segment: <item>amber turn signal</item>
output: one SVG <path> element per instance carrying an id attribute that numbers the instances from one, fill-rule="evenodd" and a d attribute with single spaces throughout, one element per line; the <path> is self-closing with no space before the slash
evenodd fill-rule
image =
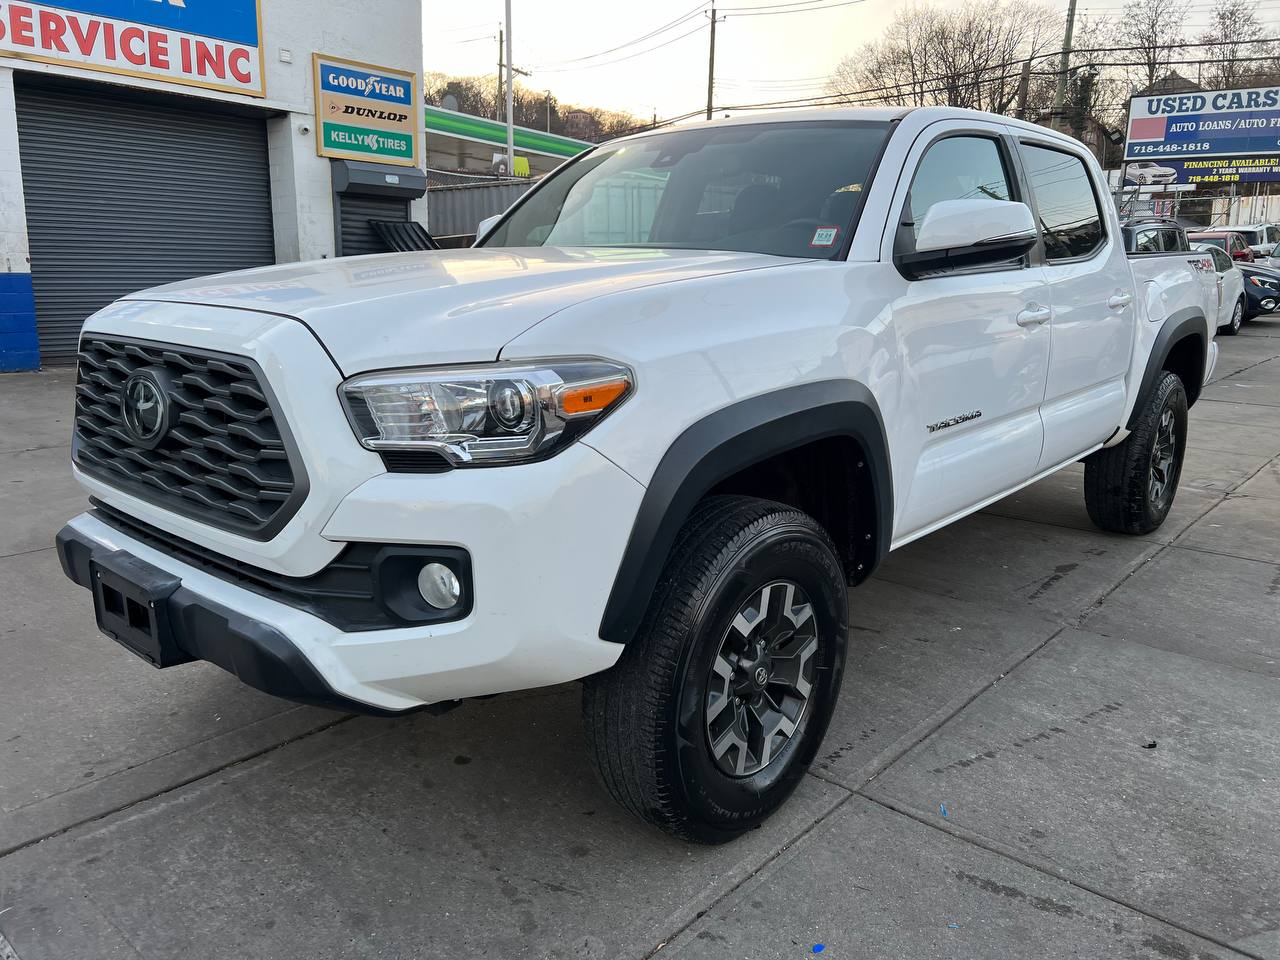
<path id="1" fill-rule="evenodd" d="M 599 412 L 606 409 L 627 391 L 630 383 L 625 379 L 618 379 L 572 387 L 563 391 L 559 398 L 562 414 L 570 416 Z"/>

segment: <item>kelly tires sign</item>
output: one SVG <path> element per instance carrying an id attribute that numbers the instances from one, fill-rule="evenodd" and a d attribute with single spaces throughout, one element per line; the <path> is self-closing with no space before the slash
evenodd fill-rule
<path id="1" fill-rule="evenodd" d="M 92 71 L 125 75 L 260 97 L 265 96 L 259 0 L 61 0 L 47 3 L 0 2 L 0 55 L 83 68 Z"/>
<path id="2" fill-rule="evenodd" d="M 313 60 L 315 73 L 317 150 L 320 156 L 371 161 L 404 166 L 417 166 L 419 162 L 420 132 L 416 73 L 394 70 L 323 55 L 315 53 Z"/>
<path id="3" fill-rule="evenodd" d="M 1126 178 L 1149 182 L 1220 183 L 1280 180 L 1277 158 L 1280 154 L 1280 86 L 1138 97 L 1131 99 L 1126 154 Z"/>

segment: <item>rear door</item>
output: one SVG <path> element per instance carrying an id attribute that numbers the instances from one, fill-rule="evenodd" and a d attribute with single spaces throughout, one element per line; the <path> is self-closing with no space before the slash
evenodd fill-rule
<path id="1" fill-rule="evenodd" d="M 1052 312 L 1050 357 L 1043 406 L 1044 446 L 1039 458 L 1039 470 L 1054 467 L 1105 441 L 1119 423 L 1126 404 L 1125 377 L 1129 370 L 1135 324 L 1134 282 L 1122 240 L 1104 212 L 1105 185 L 1098 181 L 1082 153 L 1058 141 L 1018 131 L 1020 157 L 1032 206 L 1041 227 L 1045 260 L 1043 271 Z"/>

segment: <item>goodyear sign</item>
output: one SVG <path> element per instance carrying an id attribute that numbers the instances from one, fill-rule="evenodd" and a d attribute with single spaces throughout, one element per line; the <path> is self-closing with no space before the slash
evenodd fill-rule
<path id="1" fill-rule="evenodd" d="M 1136 97 L 1131 100 L 1125 160 L 1160 163 L 1168 159 L 1207 161 L 1228 157 L 1243 157 L 1252 160 L 1237 172 L 1255 179 L 1264 177 L 1270 159 L 1280 152 L 1280 87 L 1257 88 Z M 1214 164 L 1198 163 L 1187 167 L 1198 171 L 1213 170 L 1205 176 L 1225 174 Z"/>
<path id="2" fill-rule="evenodd" d="M 394 70 L 317 54 L 313 58 L 315 74 L 317 150 L 320 156 L 371 161 L 408 166 L 419 165 L 419 139 L 417 73 Z"/>
<path id="3" fill-rule="evenodd" d="M 78 67 L 93 71 L 153 79 L 260 97 L 265 95 L 260 16 L 257 0 L 51 0 L 41 3 L 0 1 L 0 55 Z"/>

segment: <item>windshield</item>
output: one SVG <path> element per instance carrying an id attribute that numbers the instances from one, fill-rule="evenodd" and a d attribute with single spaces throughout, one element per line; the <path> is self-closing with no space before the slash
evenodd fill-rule
<path id="1" fill-rule="evenodd" d="M 1242 229 L 1235 230 L 1244 238 L 1246 243 L 1251 245 L 1258 244 L 1262 242 L 1259 232 L 1255 230 Z"/>
<path id="2" fill-rule="evenodd" d="M 839 253 L 855 223 L 872 168 L 890 129 L 888 122 L 800 121 L 679 130 L 603 147 L 566 166 L 539 187 L 478 245 L 486 247 L 533 246 L 594 247 L 610 246 L 744 251 L 784 256 L 827 259 Z"/>
<path id="3" fill-rule="evenodd" d="M 1226 238 L 1222 237 L 1206 236 L 1199 236 L 1194 238 L 1200 245 L 1209 245 L 1226 250 Z"/>

